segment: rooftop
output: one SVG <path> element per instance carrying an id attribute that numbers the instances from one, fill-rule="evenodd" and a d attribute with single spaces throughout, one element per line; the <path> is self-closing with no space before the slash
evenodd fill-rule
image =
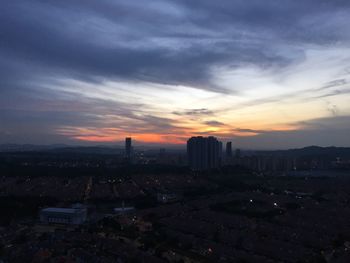
<path id="1" fill-rule="evenodd" d="M 41 212 L 47 212 L 62 213 L 66 213 L 73 214 L 77 212 L 78 210 L 79 209 L 71 208 L 62 208 L 51 207 L 43 209 L 42 208 Z"/>

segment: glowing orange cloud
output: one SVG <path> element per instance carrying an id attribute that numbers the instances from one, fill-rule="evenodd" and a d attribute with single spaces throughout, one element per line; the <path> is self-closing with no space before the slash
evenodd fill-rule
<path id="1" fill-rule="evenodd" d="M 118 138 L 114 136 L 87 136 L 81 135 L 83 136 L 77 136 L 71 137 L 77 140 L 85 141 L 90 142 L 112 142 L 117 140 L 121 138 L 118 137 Z"/>
<path id="2" fill-rule="evenodd" d="M 59 134 L 67 136 L 73 139 L 82 141 L 91 142 L 114 142 L 123 140 L 126 137 L 132 137 L 136 140 L 141 142 L 150 143 L 157 143 L 178 144 L 182 144 L 186 141 L 189 136 L 182 134 L 168 133 L 164 134 L 158 133 L 137 133 L 137 131 L 134 133 L 127 133 L 121 130 L 113 128 L 92 128 L 70 127 L 65 127 L 58 130 L 57 131 Z"/>
<path id="3" fill-rule="evenodd" d="M 282 125 L 270 130 L 256 129 L 235 129 L 228 125 L 225 127 L 209 127 L 211 126 L 192 128 L 177 128 L 171 132 L 158 132 L 151 133 L 147 132 L 145 133 L 140 129 L 130 133 L 122 129 L 114 128 L 101 128 L 91 127 L 87 128 L 83 127 L 64 127 L 56 131 L 60 134 L 71 138 L 77 140 L 89 142 L 107 142 L 105 143 L 120 141 L 124 140 L 125 137 L 131 137 L 137 141 L 146 143 L 175 144 L 184 144 L 189 137 L 194 136 L 207 136 L 211 135 L 216 136 L 222 139 L 230 139 L 233 137 L 246 137 L 259 135 L 260 133 L 278 131 L 288 131 L 295 130 L 299 127 L 294 127 L 286 125 Z"/>
<path id="4" fill-rule="evenodd" d="M 92 142 L 112 142 L 119 141 L 129 136 L 133 137 L 136 140 L 141 142 L 152 143 L 157 143 L 178 144 L 183 144 L 186 140 L 186 138 L 180 137 L 177 135 L 172 135 L 166 134 L 168 135 L 156 134 L 142 134 L 130 135 L 124 134 L 123 136 L 117 135 L 113 136 L 113 135 L 108 136 L 86 135 L 73 136 L 74 139 L 83 141 Z"/>

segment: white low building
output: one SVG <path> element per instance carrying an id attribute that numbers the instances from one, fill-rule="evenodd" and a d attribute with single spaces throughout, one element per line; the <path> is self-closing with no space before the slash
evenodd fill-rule
<path id="1" fill-rule="evenodd" d="M 174 193 L 158 193 L 157 196 L 157 201 L 161 203 L 169 203 L 179 201 L 181 199 L 181 195 Z"/>
<path id="2" fill-rule="evenodd" d="M 123 207 L 125 206 L 121 207 L 114 208 L 114 213 L 118 215 L 121 215 L 130 213 L 135 211 L 135 208 L 133 207 Z"/>
<path id="3" fill-rule="evenodd" d="M 87 210 L 88 209 L 79 207 L 80 208 L 62 208 L 51 207 L 43 209 L 40 212 L 40 222 L 48 224 L 52 223 L 59 224 L 68 224 L 77 225 L 82 224 L 86 221 L 87 215 Z"/>

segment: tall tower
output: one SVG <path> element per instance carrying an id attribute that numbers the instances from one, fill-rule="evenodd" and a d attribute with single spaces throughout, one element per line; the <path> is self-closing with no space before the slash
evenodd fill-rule
<path id="1" fill-rule="evenodd" d="M 228 159 L 232 157 L 232 142 L 227 142 L 226 145 L 226 158 L 228 158 Z"/>
<path id="2" fill-rule="evenodd" d="M 241 158 L 241 150 L 240 149 L 236 149 L 235 156 L 237 158 Z"/>
<path id="3" fill-rule="evenodd" d="M 128 136 L 125 140 L 125 157 L 129 160 L 131 159 L 132 155 L 132 139 L 129 137 Z"/>

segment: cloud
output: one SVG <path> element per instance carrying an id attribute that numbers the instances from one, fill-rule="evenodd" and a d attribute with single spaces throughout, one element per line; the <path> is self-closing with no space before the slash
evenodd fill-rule
<path id="1" fill-rule="evenodd" d="M 241 128 L 237 128 L 233 130 L 233 131 L 241 133 L 256 134 L 266 133 L 270 131 L 266 130 L 257 130 L 253 129 Z"/>
<path id="2" fill-rule="evenodd" d="M 192 109 L 181 111 L 174 111 L 173 114 L 183 116 L 206 116 L 215 114 L 211 110 L 204 108 L 200 108 L 202 109 Z"/>
<path id="3" fill-rule="evenodd" d="M 308 120 L 297 123 L 297 125 L 301 125 L 303 130 L 318 130 L 329 131 L 342 130 L 346 130 L 350 128 L 350 124 L 349 119 L 350 121 L 350 116 L 344 116 L 338 115 L 340 116 L 334 116 L 322 118 Z M 331 138 L 334 136 L 330 136 Z"/>
<path id="4" fill-rule="evenodd" d="M 348 138 L 348 132 L 350 129 L 350 116 L 338 116 L 336 117 L 332 117 L 309 120 L 298 124 L 303 126 L 301 129 L 285 131 L 268 131 L 252 136 L 238 136 L 230 138 L 233 142 L 234 147 L 249 149 L 281 149 L 305 147 L 310 145 L 329 146 L 334 146 L 349 147 L 350 145 Z"/>
<path id="5" fill-rule="evenodd" d="M 339 110 L 337 106 L 333 104 L 330 104 L 329 102 L 328 107 L 329 108 L 327 108 L 330 113 L 334 116 L 337 116 L 339 114 Z"/>
<path id="6" fill-rule="evenodd" d="M 332 88 L 336 87 L 343 86 L 349 83 L 347 79 L 337 79 L 332 81 L 331 81 L 327 83 L 322 87 L 321 86 L 320 90 Z"/>
<path id="7" fill-rule="evenodd" d="M 164 140 L 177 137 L 179 141 L 191 133 L 210 132 L 202 130 L 203 124 L 217 128 L 216 134 L 226 138 L 228 130 L 234 127 L 255 127 L 245 122 L 263 122 L 262 129 L 235 129 L 241 133 L 270 134 L 263 127 L 270 125 L 276 127 L 280 119 L 266 120 L 277 112 L 287 115 L 294 115 L 291 111 L 285 114 L 288 104 L 306 102 L 308 106 L 317 101 L 319 105 L 304 113 L 320 117 L 329 114 L 336 116 L 350 113 L 343 99 L 349 95 L 348 84 L 349 45 L 350 35 L 348 30 L 350 5 L 349 1 L 306 0 L 301 2 L 292 0 L 213 1 L 209 0 L 149 1 L 144 0 L 138 1 L 107 0 L 93 1 L 73 0 L 69 1 L 7 0 L 2 3 L 0 20 L 0 118 L 2 129 L 6 131 L 2 141 L 23 141 L 28 142 L 44 138 L 48 140 L 70 140 L 83 130 L 92 138 L 101 138 L 103 131 L 113 136 L 131 131 L 137 134 L 158 134 Z M 74 132 L 75 136 L 62 135 L 62 131 Z M 324 100 L 330 101 L 325 108 Z M 293 117 L 289 122 L 294 122 L 297 117 Z"/>
<path id="8" fill-rule="evenodd" d="M 176 4 L 167 1 L 158 2 L 148 7 L 142 5 L 142 1 L 138 3 L 119 1 L 101 1 L 97 3 L 82 1 L 63 1 L 59 3 L 29 0 L 4 3 L 0 26 L 2 34 L 1 57 L 6 55 L 9 59 L 27 63 L 27 73 L 34 69 L 33 75 L 38 77 L 43 74 L 69 77 L 86 81 L 99 81 L 107 78 L 149 81 L 160 83 L 189 85 L 200 88 L 225 92 L 217 83 L 212 83 L 211 68 L 215 65 L 229 64 L 238 66 L 242 64 L 252 63 L 263 66 L 286 65 L 291 62 L 290 53 L 276 52 L 283 43 L 278 39 L 297 40 L 303 33 L 303 41 L 320 43 L 319 37 L 311 34 L 311 30 L 304 28 L 303 19 L 330 13 L 329 21 L 333 21 L 332 12 L 345 11 L 350 5 L 343 2 L 325 3 L 315 5 L 315 1 L 306 1 L 302 4 L 284 0 L 284 4 L 277 4 L 273 1 L 243 3 L 239 1 L 225 1 L 219 5 L 208 1 L 194 2 L 180 1 Z M 15 74 L 25 69 L 16 70 L 17 66 L 7 76 L 13 76 L 11 81 L 15 81 Z M 329 27 L 326 33 L 340 32 Z M 340 35 L 330 39 L 328 35 L 323 40 L 346 37 Z M 275 42 L 277 46 L 271 46 L 270 42 Z M 304 10 L 312 10 L 311 13 Z"/>
<path id="9" fill-rule="evenodd" d="M 225 124 L 221 122 L 213 120 L 209 121 L 204 122 L 205 125 L 217 127 L 224 126 Z"/>

